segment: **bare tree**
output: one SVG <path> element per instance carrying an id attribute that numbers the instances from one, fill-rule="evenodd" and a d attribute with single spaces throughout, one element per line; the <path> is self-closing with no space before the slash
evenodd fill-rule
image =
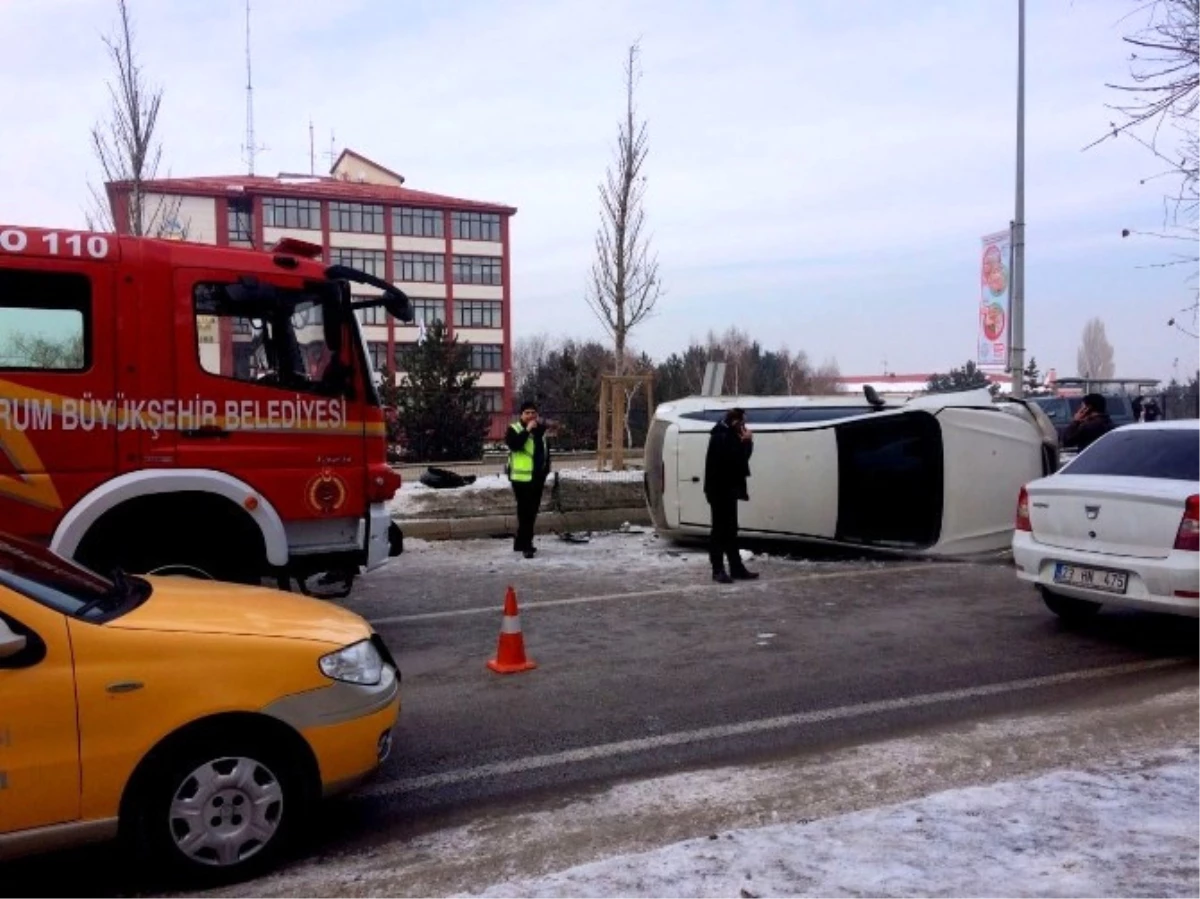
<path id="1" fill-rule="evenodd" d="M 156 178 L 162 156 L 162 147 L 155 134 L 163 91 L 148 86 L 134 48 L 134 30 L 125 0 L 117 0 L 119 20 L 115 35 L 102 38 L 115 70 L 115 82 L 107 82 L 110 98 L 110 118 L 105 122 L 95 124 L 91 130 L 91 140 L 105 183 L 120 182 L 128 187 L 128 221 L 123 223 L 132 235 L 162 236 L 169 232 L 185 236 L 176 220 L 182 197 L 161 198 L 148 209 L 146 183 Z M 104 186 L 89 185 L 93 209 L 85 215 L 89 229 L 117 230 L 116 210 L 112 209 Z"/>
<path id="2" fill-rule="evenodd" d="M 805 385 L 807 393 L 814 395 L 828 395 L 838 393 L 840 378 L 840 370 L 836 359 L 828 359 L 811 372 Z"/>
<path id="3" fill-rule="evenodd" d="M 720 347 L 727 366 L 726 381 L 732 388 L 733 395 L 740 395 L 744 385 L 749 384 L 752 373 L 750 369 L 754 361 L 750 358 L 753 341 L 748 333 L 732 325 L 718 338 L 710 332 L 709 340 L 710 346 Z"/>
<path id="4" fill-rule="evenodd" d="M 1104 324 L 1100 318 L 1093 318 L 1086 323 L 1083 330 L 1081 342 L 1077 355 L 1077 373 L 1079 377 L 1098 379 L 1112 378 L 1115 372 L 1114 357 L 1114 350 L 1107 338 Z"/>
<path id="5" fill-rule="evenodd" d="M 624 119 L 619 123 L 615 163 L 607 169 L 605 181 L 599 187 L 601 202 L 601 223 L 595 239 L 596 257 L 592 267 L 586 300 L 614 342 L 615 374 L 623 374 L 626 361 L 626 349 L 629 333 L 652 312 L 662 292 L 657 257 L 651 251 L 643 202 L 647 180 L 644 170 L 648 149 L 647 124 L 637 118 L 634 101 L 639 45 L 635 42 L 629 49 L 625 68 L 626 106 Z"/>
<path id="6" fill-rule="evenodd" d="M 1190 331 L 1176 315 L 1167 323 L 1195 337 L 1200 337 L 1200 282 L 1197 278 L 1200 195 L 1197 190 L 1200 147 L 1197 134 L 1200 87 L 1200 40 L 1198 34 L 1200 0 L 1136 0 L 1136 13 L 1144 18 L 1123 40 L 1130 46 L 1130 83 L 1106 85 L 1122 95 L 1121 103 L 1109 104 L 1120 120 L 1111 122 L 1109 131 L 1089 147 L 1114 138 L 1131 139 L 1146 149 L 1159 163 L 1160 171 L 1142 179 L 1142 183 L 1167 177 L 1174 185 L 1164 196 L 1164 218 L 1161 230 L 1154 232 L 1121 231 L 1124 238 L 1134 233 L 1180 244 L 1169 260 L 1152 266 L 1157 268 L 1184 265 L 1188 272 L 1190 303 L 1179 312 L 1190 315 L 1192 327 Z"/>
<path id="7" fill-rule="evenodd" d="M 16 367 L 25 367 L 48 370 L 53 369 L 71 369 L 82 368 L 84 363 L 84 350 L 82 336 L 77 335 L 56 340 L 39 334 L 17 332 L 8 333 L 4 348 L 0 350 L 0 364 Z"/>
<path id="8" fill-rule="evenodd" d="M 532 380 L 538 369 L 556 347 L 556 342 L 548 334 L 540 333 L 519 338 L 514 342 L 512 356 L 512 369 L 511 376 L 514 389 L 519 393 L 525 390 Z"/>

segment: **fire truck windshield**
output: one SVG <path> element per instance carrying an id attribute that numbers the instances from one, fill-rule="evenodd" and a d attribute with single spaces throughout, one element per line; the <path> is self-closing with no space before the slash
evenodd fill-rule
<path id="1" fill-rule="evenodd" d="M 235 284 L 205 282 L 195 286 L 195 314 L 228 322 L 234 338 L 235 355 L 233 362 L 237 376 L 260 384 L 336 396 L 346 395 L 353 382 L 349 368 L 340 360 L 344 325 L 357 326 L 354 317 L 340 300 L 339 291 L 331 284 L 311 284 L 304 290 L 287 289 L 268 284 L 243 282 Z"/>

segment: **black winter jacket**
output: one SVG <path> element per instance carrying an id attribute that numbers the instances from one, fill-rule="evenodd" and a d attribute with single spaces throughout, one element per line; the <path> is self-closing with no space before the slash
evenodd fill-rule
<path id="1" fill-rule="evenodd" d="M 752 442 L 741 440 L 738 433 L 722 420 L 712 429 L 706 456 L 704 478 L 704 494 L 710 502 L 730 499 L 748 501 L 747 479 L 750 475 L 749 460 L 753 450 Z"/>
<path id="2" fill-rule="evenodd" d="M 1064 431 L 1062 443 L 1064 447 L 1073 447 L 1081 451 L 1106 433 L 1114 428 L 1115 424 L 1107 413 L 1100 413 L 1087 416 L 1083 421 L 1072 421 Z"/>

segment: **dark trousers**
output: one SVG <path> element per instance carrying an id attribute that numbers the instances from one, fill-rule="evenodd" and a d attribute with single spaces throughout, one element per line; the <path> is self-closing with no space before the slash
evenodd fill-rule
<path id="1" fill-rule="evenodd" d="M 529 482 L 511 482 L 517 506 L 517 516 L 518 524 L 517 533 L 514 543 L 514 550 L 532 549 L 535 522 L 540 507 L 545 480 L 536 478 Z"/>
<path id="2" fill-rule="evenodd" d="M 724 569 L 723 561 L 728 558 L 729 572 L 742 571 L 743 567 L 737 544 L 738 538 L 738 500 L 734 498 L 709 498 L 711 525 L 709 555 L 713 570 L 717 572 Z"/>

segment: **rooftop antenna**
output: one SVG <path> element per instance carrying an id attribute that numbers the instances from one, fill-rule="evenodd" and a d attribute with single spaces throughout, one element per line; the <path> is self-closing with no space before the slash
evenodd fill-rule
<path id="1" fill-rule="evenodd" d="M 331 128 L 330 137 L 330 150 L 324 154 L 328 158 L 331 171 L 337 157 L 335 135 L 333 130 Z"/>
<path id="2" fill-rule="evenodd" d="M 254 160 L 257 153 L 261 150 L 265 150 L 266 146 L 259 146 L 255 144 L 253 112 L 253 95 L 251 69 L 250 20 L 250 0 L 246 0 L 246 64 L 247 74 L 246 139 L 243 149 L 248 167 L 248 174 L 254 176 Z"/>

